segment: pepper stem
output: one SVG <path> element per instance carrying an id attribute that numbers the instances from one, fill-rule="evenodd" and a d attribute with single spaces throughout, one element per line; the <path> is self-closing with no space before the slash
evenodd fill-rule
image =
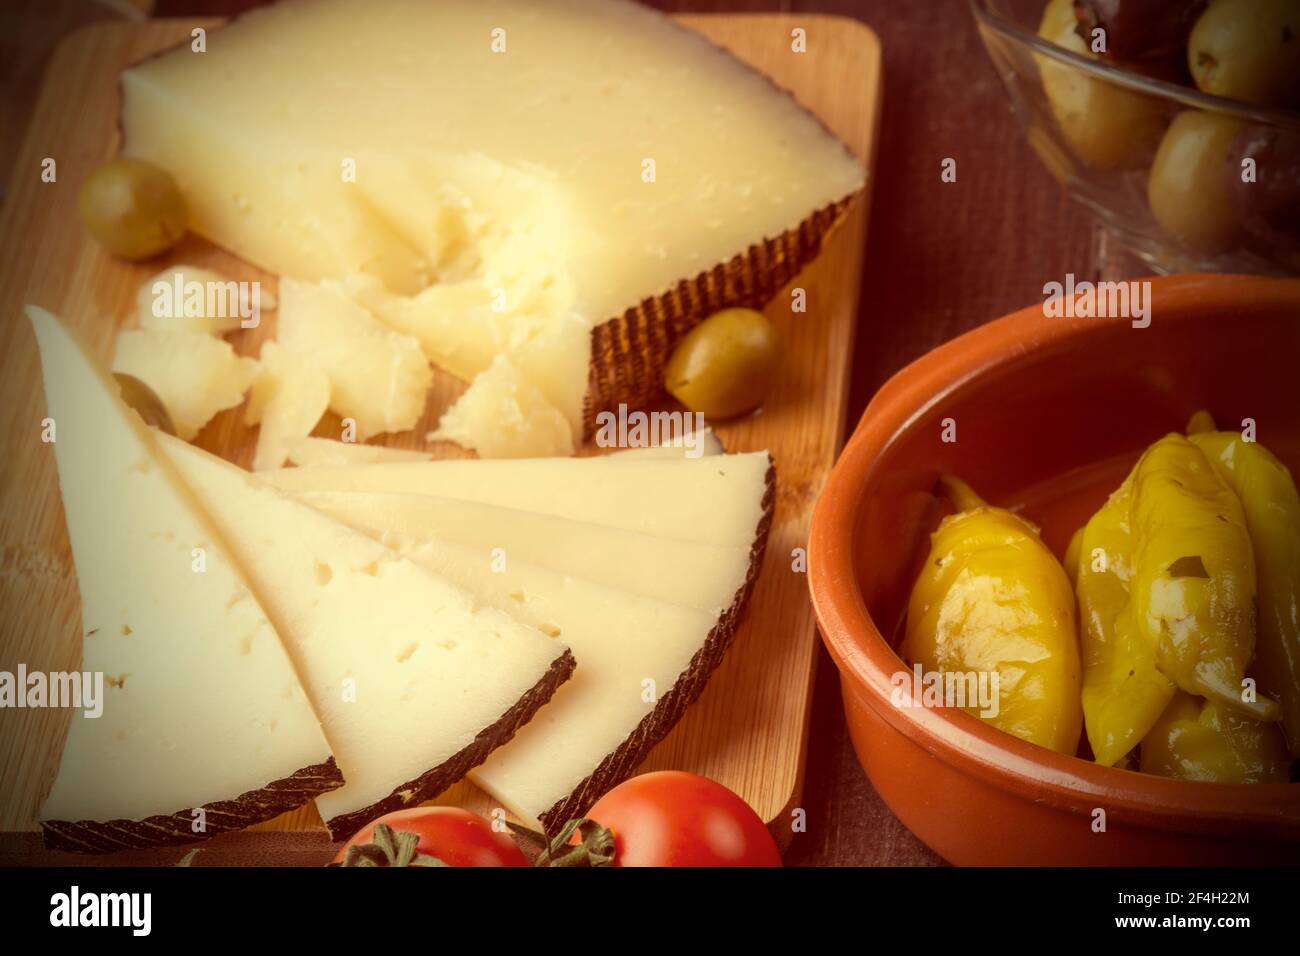
<path id="1" fill-rule="evenodd" d="M 939 478 L 939 486 L 961 512 L 989 507 L 987 503 L 965 482 L 951 474 L 945 474 Z"/>
<path id="2" fill-rule="evenodd" d="M 1203 433 L 1212 432 L 1216 430 L 1215 422 L 1211 414 L 1206 409 L 1200 409 L 1191 416 L 1186 428 L 1186 432 L 1189 436 Z"/>

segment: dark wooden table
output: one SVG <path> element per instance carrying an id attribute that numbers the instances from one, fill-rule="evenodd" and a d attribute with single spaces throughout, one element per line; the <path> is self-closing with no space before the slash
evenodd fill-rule
<path id="1" fill-rule="evenodd" d="M 877 32 L 884 51 L 884 107 L 876 167 L 870 172 L 874 190 L 847 427 L 851 430 L 874 392 L 896 371 L 950 337 L 1041 298 L 1043 284 L 1072 272 L 1081 280 L 1142 274 L 1141 263 L 1121 252 L 1063 192 L 1030 151 L 1010 113 L 1007 97 L 979 41 L 971 13 L 963 0 L 750 0 L 653 0 L 652 5 L 668 11 L 803 11 L 838 14 L 862 21 Z M 786 858 L 791 865 L 929 865 L 943 863 L 895 818 L 870 786 L 853 753 L 842 714 L 837 673 L 823 651 L 819 663 L 804 800 L 809 830 L 796 838 Z M 157 0 L 155 16 L 230 15 L 259 4 L 254 0 Z M 957 182 L 941 182 L 941 164 L 947 157 L 957 161 Z"/>

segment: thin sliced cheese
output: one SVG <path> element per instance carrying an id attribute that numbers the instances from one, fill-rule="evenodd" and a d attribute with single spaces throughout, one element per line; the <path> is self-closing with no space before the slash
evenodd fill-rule
<path id="1" fill-rule="evenodd" d="M 666 444 L 643 447 L 632 447 L 611 454 L 624 460 L 633 459 L 691 457 L 705 457 L 723 454 L 724 450 L 721 442 L 711 428 L 707 427 L 680 435 L 676 435 Z"/>
<path id="2" fill-rule="evenodd" d="M 756 523 L 749 528 L 750 541 L 743 544 L 718 544 L 663 537 L 538 513 L 436 496 L 377 492 L 297 492 L 298 499 L 372 536 L 419 542 L 437 541 L 471 548 L 479 564 L 495 562 L 504 569 L 519 561 L 580 578 L 630 594 L 714 612 L 730 606 L 749 569 Z"/>
<path id="3" fill-rule="evenodd" d="M 318 798 L 317 805 L 334 839 L 344 838 L 377 815 L 429 799 L 460 778 L 517 730 L 572 672 L 574 662 L 564 643 L 523 625 L 501 611 L 478 607 L 468 593 L 371 539 L 282 494 L 234 466 L 182 442 L 162 435 L 161 446 L 230 540 L 299 669 L 345 777 L 345 786 Z"/>
<path id="4" fill-rule="evenodd" d="M 364 491 L 435 495 L 513 508 L 683 540 L 745 546 L 751 543 L 771 486 L 771 458 L 764 452 L 696 458 L 630 459 L 614 455 L 589 458 L 496 460 L 452 460 L 301 469 L 284 469 L 263 473 L 267 481 L 287 491 Z"/>
<path id="5" fill-rule="evenodd" d="M 343 442 L 324 437 L 306 436 L 297 438 L 286 438 L 284 442 L 290 463 L 299 467 L 337 466 L 389 462 L 429 461 L 433 455 L 428 452 L 355 442 Z M 701 457 L 722 454 L 723 448 L 711 429 L 706 428 L 699 432 L 677 437 L 673 443 L 661 446 L 628 449 L 610 453 L 611 458 L 656 458 Z M 263 366 L 265 367 L 265 352 L 268 346 L 264 346 Z M 257 397 L 257 389 L 255 385 L 253 396 Z"/>
<path id="6" fill-rule="evenodd" d="M 286 441 L 287 454 L 292 463 L 300 467 L 331 466 L 380 462 L 419 461 L 429 461 L 432 456 L 426 452 L 353 442 L 343 442 L 321 437 L 307 436 Z"/>
<path id="7" fill-rule="evenodd" d="M 469 502 L 414 495 L 314 492 L 301 498 L 472 592 L 476 598 L 568 643 L 579 661 L 575 675 L 516 737 L 493 753 L 470 777 L 510 810 L 552 832 L 634 771 L 699 693 L 728 646 L 761 561 L 767 521 L 751 526 L 748 546 L 720 546 L 664 538 Z"/>
<path id="8" fill-rule="evenodd" d="M 551 831 L 587 807 L 598 795 L 627 777 L 679 718 L 708 675 L 692 671 L 692 659 L 704 650 L 712 664 L 719 660 L 731 632 L 713 634 L 721 615 L 629 594 L 516 559 L 494 567 L 490 556 L 478 549 L 431 540 L 405 542 L 385 536 L 405 554 L 474 593 L 478 599 L 567 643 L 579 662 L 574 675 L 511 741 L 498 748 L 470 777 L 514 813 Z M 671 692 L 683 679 L 695 693 Z M 706 649 L 712 635 L 719 647 Z"/>
<path id="9" fill-rule="evenodd" d="M 223 540 L 156 446 L 153 435 L 119 398 L 116 387 L 60 321 L 41 308 L 27 308 L 38 339 L 63 504 L 81 595 L 82 671 L 103 678 L 102 715 L 74 714 L 54 785 L 39 814 L 48 847 L 102 852 L 127 847 L 190 842 L 271 818 L 341 784 L 342 777 L 284 646 Z"/>

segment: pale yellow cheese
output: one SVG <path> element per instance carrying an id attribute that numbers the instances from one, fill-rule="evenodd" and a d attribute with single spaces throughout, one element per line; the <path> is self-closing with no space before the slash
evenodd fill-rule
<path id="1" fill-rule="evenodd" d="M 235 798 L 329 760 L 331 751 L 277 633 L 215 528 L 157 448 L 152 434 L 118 396 L 116 387 L 56 317 L 31 306 L 27 310 L 38 339 L 63 506 L 81 594 L 82 670 L 103 675 L 105 699 L 98 719 L 74 714 L 53 787 L 41 810 L 42 820 L 75 821 L 139 820 L 152 815 L 169 815 Z M 203 837 L 201 817 L 194 838 Z"/>
<path id="2" fill-rule="evenodd" d="M 317 805 L 327 823 L 394 797 L 399 804 L 419 802 L 433 794 L 419 792 L 412 783 L 468 747 L 541 681 L 566 646 L 494 609 L 477 607 L 470 594 L 358 532 L 282 494 L 234 466 L 182 442 L 161 435 L 163 449 L 212 514 L 252 576 L 264 606 L 282 634 L 320 717 L 345 779 L 344 787 L 318 798 Z"/>
<path id="3" fill-rule="evenodd" d="M 707 426 L 701 429 L 688 431 L 684 434 L 673 435 L 670 441 L 664 444 L 627 448 L 610 454 L 613 456 L 628 459 L 670 458 L 686 457 L 691 458 L 713 456 L 723 454 L 723 446 L 712 429 Z"/>
<path id="4" fill-rule="evenodd" d="M 683 673 L 746 583 L 756 527 L 749 526 L 750 544 L 724 546 L 663 538 L 550 516 L 431 496 L 354 492 L 306 492 L 299 499 L 372 536 L 470 591 L 479 599 L 568 643 L 579 662 L 574 676 L 513 740 L 500 748 L 470 777 L 514 813 L 532 821 L 562 800 L 629 738 Z"/>
<path id="5" fill-rule="evenodd" d="M 353 274 L 337 280 L 324 280 L 325 285 L 348 296 L 391 327 L 416 339 L 430 362 L 467 381 L 487 366 L 502 348 L 510 320 L 502 314 L 493 311 L 490 290 L 478 284 L 459 282 L 434 284 L 414 296 L 402 296 L 389 291 L 377 277 L 366 274 Z"/>
<path id="6" fill-rule="evenodd" d="M 567 795 L 631 734 L 689 665 L 717 622 L 720 613 L 677 605 L 601 586 L 581 577 L 538 566 L 513 557 L 497 565 L 488 551 L 429 538 L 419 539 L 388 533 L 381 538 L 410 558 L 472 592 L 480 600 L 568 644 L 579 663 L 572 679 L 509 741 L 469 775 L 507 808 L 528 821 L 536 818 Z M 647 574 L 658 564 L 647 562 Z"/>
<path id="7" fill-rule="evenodd" d="M 337 466 L 387 462 L 426 461 L 434 457 L 428 452 L 355 442 L 345 442 L 317 436 L 284 439 L 289 461 L 299 467 Z M 721 454 L 723 450 L 721 444 L 710 428 L 705 428 L 700 432 L 675 437 L 672 443 L 661 446 L 628 449 L 610 453 L 611 457 L 654 458 L 698 457 Z M 256 384 L 249 402 L 251 412 L 258 395 Z"/>
<path id="8" fill-rule="evenodd" d="M 442 258 L 448 218 L 464 220 L 467 235 L 531 232 L 530 254 L 562 246 L 577 311 L 599 321 L 800 222 L 807 214 L 855 191 L 864 182 L 862 169 L 816 120 L 772 84 L 699 36 L 638 5 L 610 0 L 553 0 L 543 7 L 525 0 L 318 0 L 282 3 L 249 13 L 217 32 L 201 56 L 184 47 L 124 72 L 124 143 L 130 153 L 155 159 L 179 177 L 199 230 L 277 273 L 311 279 L 354 273 L 342 251 L 372 250 L 367 262 L 383 261 L 383 246 L 396 242 L 425 258 Z M 504 216 L 523 203 L 528 214 L 520 223 L 476 220 Z"/>
<path id="9" fill-rule="evenodd" d="M 373 492 L 301 492 L 299 499 L 371 535 L 472 591 L 477 597 L 569 643 L 579 663 L 574 676 L 519 734 L 470 775 L 473 780 L 514 813 L 532 820 L 562 800 L 630 737 L 681 675 L 719 621 L 720 612 L 733 604 L 748 575 L 763 487 L 758 484 L 751 510 L 735 509 L 733 536 L 744 543 L 720 545 L 656 536 L 556 517 L 428 495 Z M 602 460 L 601 471 L 616 480 L 619 468 L 637 469 L 637 462 L 680 463 L 684 450 L 664 447 L 617 453 Z M 507 469 L 501 462 L 468 462 L 486 474 Z"/>
<path id="10" fill-rule="evenodd" d="M 275 341 L 267 341 L 262 345 L 259 373 L 253 384 L 245 416 L 246 424 L 261 424 L 252 468 L 259 471 L 283 466 L 293 444 L 309 435 L 329 406 L 331 392 L 330 379 L 321 368 L 297 353 L 286 350 Z"/>
<path id="11" fill-rule="evenodd" d="M 626 458 L 614 455 L 600 457 L 502 460 L 454 460 L 277 470 L 263 473 L 267 481 L 288 491 L 361 491 L 437 495 L 551 515 L 665 537 L 727 545 L 749 545 L 762 516 L 770 459 L 765 452 L 697 458 Z"/>
<path id="12" fill-rule="evenodd" d="M 571 455 L 574 450 L 574 432 L 568 420 L 546 398 L 537 387 L 524 378 L 505 355 L 499 355 L 488 369 L 475 378 L 469 388 L 443 415 L 436 430 L 428 434 L 428 441 L 451 441 L 476 452 L 483 458 L 526 458 Z"/>
<path id="13" fill-rule="evenodd" d="M 343 418 L 354 420 L 356 437 L 362 441 L 377 433 L 410 430 L 423 414 L 432 374 L 416 340 L 379 323 L 367 310 L 331 287 L 286 278 L 281 281 L 277 332 L 280 345 L 326 373 L 331 384 L 330 408 Z"/>
<path id="14" fill-rule="evenodd" d="M 738 544 L 715 544 L 654 535 L 538 513 L 435 496 L 397 493 L 308 491 L 294 494 L 298 499 L 372 536 L 419 543 L 439 542 L 472 549 L 476 564 L 510 568 L 520 561 L 627 593 L 717 613 L 731 604 L 748 571 L 756 522 L 737 534 L 749 534 L 751 540 Z"/>
<path id="15" fill-rule="evenodd" d="M 236 355 L 230 344 L 205 332 L 134 330 L 121 332 L 118 338 L 112 371 L 133 375 L 149 386 L 165 406 L 180 437 L 190 440 L 220 411 L 240 404 L 257 374 L 258 366 L 254 360 Z"/>
<path id="16" fill-rule="evenodd" d="M 580 407 L 581 390 L 574 388 L 587 374 L 589 327 L 574 313 L 562 314 L 558 306 L 553 312 L 546 295 L 525 296 L 517 286 L 494 285 L 482 280 L 448 281 L 432 285 L 412 297 L 392 294 L 373 276 L 359 274 L 324 283 L 349 296 L 390 327 L 417 339 L 430 362 L 472 384 L 473 394 L 512 391 L 532 384 L 545 400 L 545 404 L 530 394 L 530 402 L 546 432 L 557 433 L 553 418 L 564 420 L 576 431 Z M 491 375 L 496 358 L 508 358 L 509 379 L 522 378 L 523 383 L 502 389 L 503 374 Z M 548 295 L 556 295 L 554 285 L 545 287 Z M 479 399 L 470 399 L 478 405 L 489 404 Z M 471 443 L 478 433 L 467 436 Z M 444 419 L 442 427 L 453 425 Z"/>
<path id="17" fill-rule="evenodd" d="M 429 453 L 405 449 L 397 449 L 379 445 L 337 441 L 327 438 L 309 436 L 289 440 L 285 443 L 290 462 L 300 467 L 330 466 L 379 462 L 422 461 L 432 458 Z"/>
<path id="18" fill-rule="evenodd" d="M 181 264 L 166 268 L 142 284 L 137 292 L 137 319 L 141 328 L 157 331 L 179 331 L 202 332 L 219 335 L 234 331 L 241 327 L 241 295 L 238 284 L 229 278 L 204 268 Z M 267 302 L 257 286 L 259 317 L 261 308 L 274 308 L 274 300 Z M 251 313 L 253 291 L 251 286 L 245 297 Z"/>
<path id="19" fill-rule="evenodd" d="M 310 0 L 255 10 L 212 34 L 203 55 L 184 47 L 134 66 L 122 74 L 124 150 L 162 165 L 181 183 L 197 231 L 272 272 L 312 280 L 367 274 L 408 300 L 376 310 L 381 319 L 418 338 L 427 356 L 469 381 L 503 353 L 578 435 L 593 327 L 790 229 L 863 186 L 864 171 L 844 147 L 791 97 L 705 39 L 634 3 L 611 0 L 441 0 Z"/>

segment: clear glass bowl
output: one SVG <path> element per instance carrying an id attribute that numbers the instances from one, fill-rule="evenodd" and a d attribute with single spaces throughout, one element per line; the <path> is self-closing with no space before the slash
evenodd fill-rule
<path id="1" fill-rule="evenodd" d="M 1208 271 L 1289 275 L 1300 274 L 1300 224 L 1294 224 L 1289 237 L 1262 225 L 1257 217 L 1245 224 L 1239 217 L 1224 218 L 1224 203 L 1209 195 L 1213 190 L 1197 190 L 1197 201 L 1163 206 L 1165 225 L 1156 219 L 1148 198 L 1153 161 L 1170 126 L 1178 116 L 1193 110 L 1212 115 L 1183 118 L 1179 124 L 1202 123 L 1228 131 L 1233 123 L 1251 127 L 1246 135 L 1293 138 L 1300 143 L 1300 112 L 1255 106 L 1199 92 L 1195 87 L 1113 66 L 1066 49 L 1037 36 L 1048 0 L 970 0 L 980 35 L 1006 86 L 1030 146 L 1071 196 L 1088 207 L 1122 242 L 1158 272 Z M 1241 138 L 1221 150 L 1224 181 L 1241 169 Z"/>

